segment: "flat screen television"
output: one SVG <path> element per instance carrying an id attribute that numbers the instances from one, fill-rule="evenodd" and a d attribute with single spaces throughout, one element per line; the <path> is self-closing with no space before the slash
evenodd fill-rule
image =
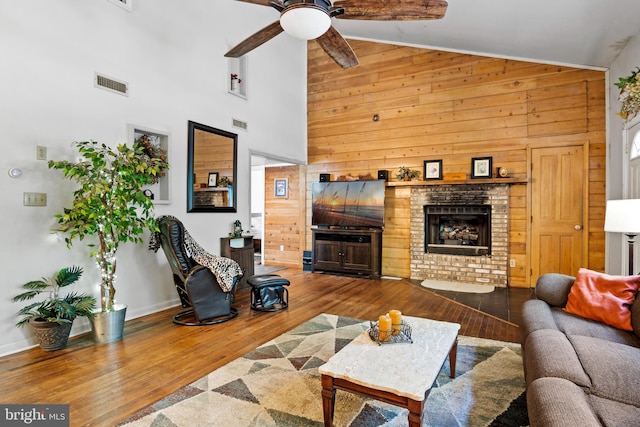
<path id="1" fill-rule="evenodd" d="M 368 181 L 348 181 L 316 182 L 312 184 L 312 225 L 319 226 L 354 227 L 384 228 L 384 214 L 385 180 L 370 180 Z"/>

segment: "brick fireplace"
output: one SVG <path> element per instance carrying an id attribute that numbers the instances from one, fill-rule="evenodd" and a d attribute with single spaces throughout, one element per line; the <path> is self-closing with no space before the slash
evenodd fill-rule
<path id="1" fill-rule="evenodd" d="M 508 276 L 508 197 L 509 185 L 500 183 L 492 184 L 482 184 L 451 184 L 416 186 L 411 188 L 411 279 L 422 280 L 428 279 L 492 285 L 506 288 Z M 431 217 L 428 223 L 426 217 Z"/>

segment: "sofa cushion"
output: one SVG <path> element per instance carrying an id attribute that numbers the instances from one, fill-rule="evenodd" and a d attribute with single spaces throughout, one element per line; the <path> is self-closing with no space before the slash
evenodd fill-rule
<path id="1" fill-rule="evenodd" d="M 612 327 L 603 323 L 581 317 L 564 311 L 560 308 L 554 307 L 551 311 L 558 329 L 568 335 L 580 335 L 603 339 L 609 341 L 633 346 L 640 347 L 640 340 L 637 336 L 630 332 Z"/>
<path id="2" fill-rule="evenodd" d="M 563 426 L 598 427 L 602 426 L 592 408 L 590 399 L 581 388 L 569 381 L 559 378 L 539 378 L 527 386 L 526 396 L 529 420 L 531 427 Z"/>
<path id="3" fill-rule="evenodd" d="M 581 268 L 569 293 L 565 311 L 590 319 L 600 321 L 617 328 L 632 331 L 630 309 L 640 286 L 640 276 L 613 276 Z"/>
<path id="4" fill-rule="evenodd" d="M 640 366 L 640 349 L 638 348 L 590 337 L 580 336 L 568 336 L 584 370 L 591 380 L 591 394 L 601 397 L 640 407 Z"/>
<path id="5" fill-rule="evenodd" d="M 567 275 L 555 273 L 546 273 L 538 278 L 535 290 L 537 298 L 544 301 L 552 306 L 559 307 L 564 307 L 567 303 L 567 299 L 571 288 L 575 281 L 575 277 Z"/>
<path id="6" fill-rule="evenodd" d="M 538 378 L 547 377 L 554 377 L 566 379 L 587 390 L 591 388 L 591 381 L 582 368 L 580 361 L 571 343 L 561 331 L 544 329 L 532 332 L 526 339 L 524 361 L 525 365 L 526 383 L 528 384 Z"/>
<path id="7" fill-rule="evenodd" d="M 637 297 L 631 307 L 631 321 L 633 329 L 636 336 L 640 338 L 640 298 Z"/>
<path id="8" fill-rule="evenodd" d="M 600 397 L 591 395 L 589 398 L 594 411 L 605 426 L 634 426 L 638 425 L 640 418 L 640 408 Z"/>
<path id="9" fill-rule="evenodd" d="M 523 303 L 520 325 L 521 331 L 522 343 L 524 344 L 528 335 L 534 331 L 542 329 L 558 329 L 552 309 L 547 303 L 541 300 L 531 299 L 533 300 L 528 300 Z"/>

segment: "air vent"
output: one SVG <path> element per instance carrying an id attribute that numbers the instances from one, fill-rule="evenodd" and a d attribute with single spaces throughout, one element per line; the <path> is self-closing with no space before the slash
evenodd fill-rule
<path id="1" fill-rule="evenodd" d="M 236 119 L 233 119 L 232 121 L 232 125 L 233 127 L 241 129 L 247 131 L 248 125 L 246 122 Z"/>
<path id="2" fill-rule="evenodd" d="M 128 96 L 128 83 L 120 81 L 95 73 L 95 77 L 94 86 L 103 89 L 126 96 Z"/>

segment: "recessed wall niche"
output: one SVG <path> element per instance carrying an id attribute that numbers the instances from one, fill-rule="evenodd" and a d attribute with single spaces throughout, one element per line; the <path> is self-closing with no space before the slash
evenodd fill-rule
<path id="1" fill-rule="evenodd" d="M 165 173 L 165 175 L 159 178 L 157 183 L 145 187 L 145 190 L 150 190 L 154 204 L 171 204 L 170 191 L 171 160 L 169 153 L 170 133 L 136 125 L 129 124 L 128 127 L 128 138 L 129 144 L 133 145 L 133 143 L 144 135 L 148 136 L 152 144 L 158 146 L 167 153 L 167 161 L 170 167 Z"/>
<path id="2" fill-rule="evenodd" d="M 247 92 L 248 72 L 247 59 L 246 55 L 238 58 L 228 58 L 228 72 L 226 78 L 227 82 L 226 83 L 228 92 L 242 98 L 247 99 Z"/>

